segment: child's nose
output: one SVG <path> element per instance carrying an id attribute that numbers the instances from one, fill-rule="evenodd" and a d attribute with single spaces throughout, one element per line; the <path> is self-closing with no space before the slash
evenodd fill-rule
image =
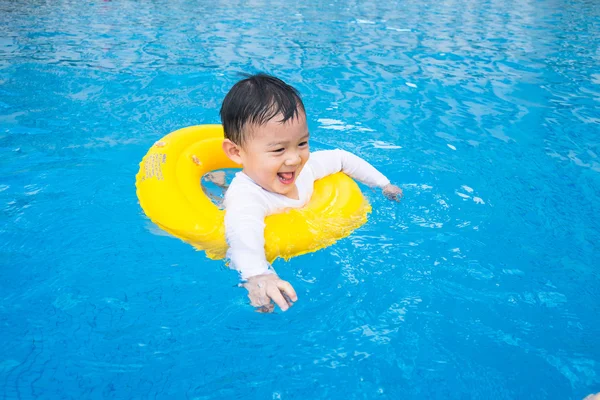
<path id="1" fill-rule="evenodd" d="M 285 161 L 286 165 L 291 166 L 297 165 L 301 163 L 301 158 L 299 153 L 296 153 L 292 155 Z"/>

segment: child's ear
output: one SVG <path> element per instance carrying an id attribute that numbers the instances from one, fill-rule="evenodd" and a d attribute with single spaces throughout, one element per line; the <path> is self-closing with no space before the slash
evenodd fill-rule
<path id="1" fill-rule="evenodd" d="M 242 164 L 241 150 L 240 150 L 239 146 L 234 143 L 230 140 L 228 139 L 224 139 L 222 146 L 223 150 L 227 156 L 227 157 L 233 161 L 238 164 Z"/>

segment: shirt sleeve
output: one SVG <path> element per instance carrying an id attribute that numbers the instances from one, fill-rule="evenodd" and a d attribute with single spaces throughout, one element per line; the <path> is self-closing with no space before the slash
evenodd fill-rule
<path id="1" fill-rule="evenodd" d="M 320 179 L 324 177 L 338 172 L 342 172 L 359 181 L 370 186 L 383 187 L 390 183 L 389 179 L 366 161 L 359 157 L 347 151 L 338 149 L 334 150 L 328 150 L 311 153 L 309 162 L 315 176 L 315 180 Z"/>
<path id="2" fill-rule="evenodd" d="M 225 204 L 226 208 L 225 215 L 225 222 L 226 236 L 229 247 L 227 255 L 231 262 L 233 268 L 240 272 L 241 280 L 246 280 L 252 276 L 276 273 L 266 259 L 264 233 L 265 225 L 264 220 L 267 213 L 267 207 L 259 193 L 242 189 L 238 190 L 230 187 L 226 193 Z"/>

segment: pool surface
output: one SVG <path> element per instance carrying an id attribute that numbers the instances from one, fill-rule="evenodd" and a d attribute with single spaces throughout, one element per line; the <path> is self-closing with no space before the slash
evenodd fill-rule
<path id="1" fill-rule="evenodd" d="M 380 2 L 331 0 L 311 2 L 263 1 L 0 1 L 0 399 L 580 399 L 600 389 L 600 8 L 595 0 L 473 0 Z M 379 191 L 362 187 L 374 208 L 368 223 L 349 237 L 324 250 L 275 264 L 277 271 L 296 288 L 300 300 L 288 313 L 260 314 L 252 310 L 234 272 L 158 229 L 143 214 L 135 194 L 135 174 L 146 149 L 168 132 L 190 125 L 218 122 L 220 102 L 242 72 L 274 73 L 300 90 L 307 108 L 312 150 L 342 148 L 364 157 L 405 190 L 402 203 L 388 202 Z"/>

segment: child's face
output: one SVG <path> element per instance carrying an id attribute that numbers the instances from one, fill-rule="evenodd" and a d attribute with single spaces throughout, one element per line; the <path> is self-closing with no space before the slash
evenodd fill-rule
<path id="1" fill-rule="evenodd" d="M 296 179 L 309 158 L 309 147 L 308 142 L 309 136 L 305 113 L 300 111 L 297 118 L 293 118 L 284 123 L 280 123 L 281 115 L 275 117 L 263 125 L 249 127 L 248 138 L 244 146 L 239 148 L 239 154 L 242 160 L 243 171 L 260 186 L 269 191 L 293 198 L 297 198 Z"/>

